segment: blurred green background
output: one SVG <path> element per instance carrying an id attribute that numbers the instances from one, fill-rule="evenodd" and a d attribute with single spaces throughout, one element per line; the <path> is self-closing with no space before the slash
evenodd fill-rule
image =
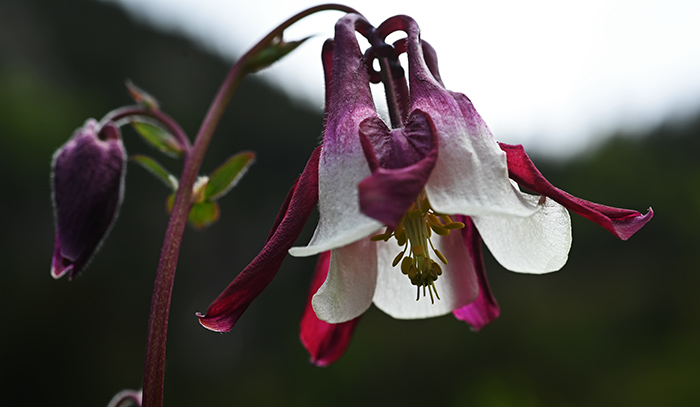
<path id="1" fill-rule="evenodd" d="M 253 77 L 246 80 L 227 111 L 206 158 L 202 171 L 209 172 L 230 155 L 241 150 L 256 150 L 259 159 L 232 193 L 221 201 L 222 220 L 204 231 L 186 230 L 172 303 L 166 372 L 166 403 L 170 406 L 282 405 L 289 406 L 425 405 L 472 406 L 695 406 L 700 400 L 700 272 L 700 217 L 700 115 L 674 120 L 640 134 L 616 134 L 600 147 L 568 161 L 534 158 L 542 171 L 554 184 L 589 200 L 642 211 L 652 205 L 657 216 L 629 242 L 621 242 L 596 225 L 573 215 L 574 244 L 564 270 L 547 276 L 520 275 L 503 270 L 486 252 L 489 280 L 502 308 L 502 317 L 477 335 L 451 316 L 419 321 L 396 321 L 373 308 L 365 315 L 345 356 L 331 368 L 313 368 L 298 338 L 297 329 L 315 259 L 288 258 L 271 286 L 257 299 L 230 334 L 215 334 L 200 327 L 193 313 L 203 310 L 259 251 L 283 199 L 321 136 L 322 113 L 312 107 L 296 104 Z M 140 388 L 150 294 L 167 219 L 164 207 L 168 191 L 141 168 L 129 164 L 125 200 L 113 232 L 87 270 L 72 282 L 49 277 L 54 234 L 49 179 L 51 154 L 89 117 L 99 118 L 113 108 L 130 103 L 122 82 L 128 78 L 157 97 L 163 108 L 193 136 L 228 66 L 184 39 L 143 27 L 113 5 L 84 0 L 1 0 L 0 5 L 0 255 L 0 307 L 5 312 L 0 331 L 0 406 L 100 406 L 121 388 Z M 128 153 L 153 153 L 132 131 L 123 132 Z M 173 172 L 181 171 L 177 161 L 158 157 Z M 307 242 L 316 222 L 312 219 L 300 242 Z"/>

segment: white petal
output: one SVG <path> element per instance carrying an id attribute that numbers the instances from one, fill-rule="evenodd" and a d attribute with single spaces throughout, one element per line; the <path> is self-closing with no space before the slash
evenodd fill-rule
<path id="1" fill-rule="evenodd" d="M 435 283 L 440 300 L 435 299 L 435 304 L 431 303 L 429 294 L 423 297 L 422 287 L 420 293 L 420 299 L 416 301 L 417 289 L 401 271 L 400 266 L 392 267 L 392 261 L 399 252 L 399 248 L 393 239 L 386 243 L 382 242 L 377 242 L 378 268 L 377 285 L 373 300 L 376 306 L 389 315 L 398 319 L 413 319 L 433 317 L 447 314 L 474 301 L 478 294 L 478 283 L 472 261 L 468 253 L 462 236 L 459 231 L 454 231 L 449 236 L 443 237 L 435 236 L 432 241 L 448 260 L 448 265 L 441 264 L 444 272 Z M 438 261 L 436 256 L 431 256 Z"/>
<path id="2" fill-rule="evenodd" d="M 481 216 L 473 217 L 474 222 L 488 248 L 503 267 L 516 272 L 540 274 L 559 270 L 566 263 L 572 240 L 570 215 L 564 207 L 550 199 L 535 195 L 523 194 L 524 198 L 534 203 L 541 207 L 540 211 L 528 218 L 501 216 Z"/>
<path id="3" fill-rule="evenodd" d="M 323 284 L 312 298 L 312 306 L 318 318 L 330 323 L 339 323 L 348 321 L 357 317 L 367 310 L 371 304 L 376 285 L 377 267 L 376 244 L 368 239 L 363 239 L 347 246 L 332 250 L 328 276 Z"/>
<path id="4" fill-rule="evenodd" d="M 348 137 L 348 141 L 336 149 L 338 143 L 330 144 L 325 144 L 321 154 L 319 166 L 319 223 L 309 244 L 305 247 L 293 247 L 288 252 L 293 256 L 301 257 L 314 255 L 321 252 L 347 245 L 373 233 L 383 226 L 380 222 L 368 217 L 361 213 L 359 208 L 358 185 L 362 180 L 371 174 L 365 157 L 360 147 L 359 137 Z"/>
<path id="5" fill-rule="evenodd" d="M 470 216 L 481 215 L 504 214 L 515 216 L 530 216 L 538 209 L 521 198 L 519 193 L 509 183 L 506 155 L 500 148 L 483 120 L 466 97 L 460 94 L 445 92 L 432 92 L 430 96 L 417 100 L 414 107 L 423 108 L 428 112 L 440 112 L 431 115 L 438 133 L 439 158 L 426 186 L 426 191 L 433 207 L 436 211 L 449 214 L 461 214 Z"/>

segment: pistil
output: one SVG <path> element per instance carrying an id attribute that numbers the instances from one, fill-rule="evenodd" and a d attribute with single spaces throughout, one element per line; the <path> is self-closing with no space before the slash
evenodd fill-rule
<path id="1" fill-rule="evenodd" d="M 424 298 L 428 292 L 433 304 L 436 298 L 440 299 L 435 283 L 443 271 L 439 263 L 431 258 L 431 251 L 440 262 L 447 266 L 447 259 L 440 251 L 435 248 L 431 239 L 433 231 L 436 235 L 445 236 L 449 235 L 451 230 L 460 229 L 466 226 L 460 222 L 453 222 L 449 216 L 435 212 L 431 206 L 425 192 L 422 191 L 408 210 L 394 231 L 387 227 L 384 233 L 370 237 L 374 241 L 383 241 L 387 242 L 393 237 L 402 249 L 394 259 L 392 266 L 396 267 L 401 262 L 400 271 L 408 277 L 412 284 L 417 287 L 417 302 L 420 298 L 421 286 Z"/>

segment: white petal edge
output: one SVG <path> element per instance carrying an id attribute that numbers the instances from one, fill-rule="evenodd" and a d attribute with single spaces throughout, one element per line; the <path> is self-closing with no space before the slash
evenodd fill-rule
<path id="1" fill-rule="evenodd" d="M 432 240 L 438 250 L 446 256 L 448 261 L 447 265 L 441 264 L 444 272 L 435 283 L 440 299 L 433 304 L 427 291 L 425 298 L 421 287 L 420 299 L 416 301 L 417 289 L 401 271 L 399 266 L 392 268 L 392 261 L 400 249 L 394 240 L 377 243 L 378 270 L 377 283 L 373 301 L 377 307 L 390 316 L 399 319 L 414 319 L 434 317 L 447 314 L 474 301 L 478 295 L 478 283 L 472 260 L 468 253 L 461 233 L 457 230 L 445 237 L 435 236 Z M 436 256 L 431 256 L 438 261 Z"/>
<path id="2" fill-rule="evenodd" d="M 509 181 L 506 154 L 501 150 L 485 123 L 464 95 L 442 91 L 434 91 L 430 96 L 417 100 L 414 107 L 421 108 L 428 112 L 441 112 L 431 115 L 438 133 L 439 158 L 426 185 L 426 191 L 433 207 L 437 211 L 450 214 L 461 214 L 470 216 L 500 214 L 525 217 L 530 216 L 539 208 L 522 199 L 518 191 L 513 189 Z"/>
<path id="3" fill-rule="evenodd" d="M 318 253 L 347 245 L 367 236 L 380 229 L 383 225 L 376 220 L 366 216 L 360 212 L 358 185 L 362 180 L 371 175 L 366 159 L 361 149 L 359 136 L 350 140 L 345 140 L 345 144 L 335 143 L 327 143 L 322 151 L 319 166 L 319 223 L 308 245 L 304 247 L 294 247 L 289 250 L 290 255 L 298 257 L 312 256 Z"/>
<path id="4" fill-rule="evenodd" d="M 562 206 L 549 198 L 522 193 L 524 198 L 540 206 L 540 211 L 530 217 L 526 218 L 503 216 L 474 216 L 473 220 L 485 244 L 499 263 L 505 268 L 514 272 L 540 274 L 556 271 L 562 268 L 567 260 L 572 241 L 570 213 Z"/>
<path id="5" fill-rule="evenodd" d="M 355 243 L 331 251 L 330 267 L 326 280 L 312 298 L 312 306 L 318 318 L 329 323 L 341 323 L 354 319 L 366 311 L 371 304 L 375 289 L 377 273 L 377 265 L 376 244 L 368 239 L 363 239 Z"/>

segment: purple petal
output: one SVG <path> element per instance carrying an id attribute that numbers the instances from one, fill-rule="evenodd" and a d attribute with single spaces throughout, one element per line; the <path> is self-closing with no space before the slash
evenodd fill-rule
<path id="1" fill-rule="evenodd" d="M 218 332 L 222 332 L 231 330 L 239 318 L 256 297 L 264 290 L 276 274 L 288 251 L 301 232 L 318 199 L 318 164 L 321 147 L 317 147 L 313 152 L 303 172 L 296 182 L 281 210 L 272 232 L 261 252 L 254 259 L 213 302 L 209 306 L 205 314 L 197 313 L 200 323 L 206 328 Z"/>
<path id="2" fill-rule="evenodd" d="M 61 250 L 60 243 L 60 239 L 58 234 L 55 239 L 55 248 L 53 257 L 52 261 L 52 265 L 51 274 L 53 278 L 58 279 L 67 273 L 71 272 L 74 268 L 74 264 L 71 260 L 64 257 Z"/>
<path id="3" fill-rule="evenodd" d="M 97 121 L 90 119 L 55 153 L 52 166 L 53 186 L 53 198 L 56 222 L 56 241 L 51 273 L 57 279 L 68 272 L 70 280 L 86 265 L 108 233 L 117 215 L 123 197 L 126 154 L 117 127 L 108 122 L 98 135 Z"/>
<path id="4" fill-rule="evenodd" d="M 458 219 L 466 225 L 461 231 L 478 279 L 479 289 L 479 296 L 471 303 L 458 309 L 454 310 L 453 315 L 458 319 L 469 323 L 474 330 L 478 331 L 491 322 L 499 317 L 500 313 L 500 309 L 498 304 L 490 289 L 486 275 L 481 247 L 481 240 L 478 231 L 469 217 L 459 215 Z"/>
<path id="5" fill-rule="evenodd" d="M 370 169 L 374 171 L 375 162 L 380 166 L 387 169 L 393 169 L 402 168 L 416 163 L 429 154 L 436 146 L 437 140 L 434 124 L 428 115 L 421 111 L 412 111 L 405 127 L 391 130 L 386 125 L 378 116 L 369 118 L 360 123 L 359 132 L 361 139 L 363 151 L 370 165 Z"/>
<path id="6" fill-rule="evenodd" d="M 304 247 L 295 247 L 289 252 L 293 256 L 310 256 L 332 249 L 345 246 L 371 234 L 382 227 L 381 223 L 360 213 L 357 184 L 371 174 L 363 152 L 359 137 L 359 127 L 361 122 L 370 117 L 377 117 L 370 89 L 368 76 L 355 34 L 355 24 L 361 17 L 355 14 L 348 14 L 336 23 L 334 42 L 324 48 L 323 60 L 327 59 L 328 50 L 332 48 L 333 55 L 330 87 L 333 87 L 327 100 L 327 113 L 323 139 L 323 145 L 319 165 L 319 223 L 309 244 Z"/>
<path id="7" fill-rule="evenodd" d="M 310 291 L 300 325 L 300 340 L 309 353 L 312 363 L 317 366 L 324 367 L 333 363 L 343 355 L 349 343 L 355 328 L 361 317 L 349 321 L 337 324 L 331 324 L 319 319 L 313 309 L 311 303 L 313 296 L 318 290 L 326 279 L 330 265 L 330 251 L 320 253 L 312 281 Z"/>
<path id="8" fill-rule="evenodd" d="M 444 87 L 439 71 L 438 61 L 437 54 L 433 47 L 429 43 L 425 41 L 421 41 L 422 48 L 424 56 L 425 62 L 431 73 L 437 82 Z"/>
<path id="9" fill-rule="evenodd" d="M 333 40 L 327 39 L 324 43 L 322 49 L 322 62 L 324 74 L 325 92 L 325 111 L 330 111 L 330 103 L 332 99 L 333 86 L 332 85 L 332 79 L 333 49 Z"/>
<path id="10" fill-rule="evenodd" d="M 508 164 L 509 176 L 520 185 L 532 191 L 550 198 L 572 211 L 598 224 L 622 240 L 626 240 L 644 226 L 653 216 L 653 211 L 650 207 L 647 213 L 643 215 L 637 211 L 606 206 L 581 199 L 555 187 L 544 178 L 525 152 L 521 145 L 511 145 L 499 143 L 502 150 L 506 152 Z"/>
<path id="11" fill-rule="evenodd" d="M 372 175 L 364 179 L 359 185 L 360 211 L 366 215 L 378 220 L 391 228 L 395 228 L 412 203 L 425 186 L 438 159 L 438 146 L 436 130 L 430 117 L 420 110 L 414 110 L 410 115 L 406 128 L 393 130 L 387 134 L 381 134 L 382 128 L 372 119 L 365 120 L 361 126 L 360 137 L 363 149 L 371 168 L 374 167 Z M 379 162 L 379 168 L 372 164 Z M 377 152 L 382 155 L 376 157 Z"/>
<path id="12" fill-rule="evenodd" d="M 521 199 L 509 181 L 505 154 L 499 147 L 485 123 L 466 96 L 446 90 L 436 79 L 427 64 L 423 49 L 433 52 L 421 43 L 418 28 L 413 21 L 404 19 L 406 24 L 410 90 L 413 109 L 419 109 L 429 115 L 433 122 L 439 139 L 439 156 L 425 189 L 435 210 L 443 213 L 471 215 L 502 215 L 526 217 L 531 215 L 538 209 Z M 437 68 L 433 54 L 427 60 Z"/>

